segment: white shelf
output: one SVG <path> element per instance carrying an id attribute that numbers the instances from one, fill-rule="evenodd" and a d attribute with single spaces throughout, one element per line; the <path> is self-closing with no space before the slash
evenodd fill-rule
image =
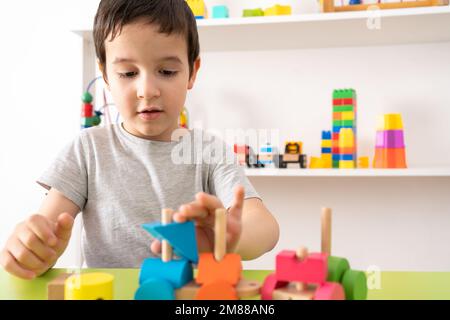
<path id="1" fill-rule="evenodd" d="M 419 168 L 397 169 L 295 169 L 259 168 L 245 169 L 246 175 L 249 177 L 450 177 L 450 167 L 443 167 L 439 168 Z"/>
<path id="2" fill-rule="evenodd" d="M 325 13 L 284 16 L 198 20 L 198 25 L 202 52 L 218 51 L 267 50 L 359 46 L 390 45 L 414 43 L 445 42 L 450 40 L 450 6 L 445 6 L 433 7 L 369 11 Z M 92 40 L 92 19 L 87 19 L 71 29 L 87 40 Z M 380 29 L 372 30 L 367 27 L 367 20 L 379 17 L 381 25 Z"/>

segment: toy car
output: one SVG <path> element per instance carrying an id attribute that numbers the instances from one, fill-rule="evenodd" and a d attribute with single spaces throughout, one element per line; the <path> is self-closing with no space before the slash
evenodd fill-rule
<path id="1" fill-rule="evenodd" d="M 285 150 L 284 154 L 281 154 L 277 156 L 279 157 L 278 164 L 278 168 L 287 168 L 288 163 L 289 164 L 298 164 L 300 168 L 306 168 L 307 159 L 306 155 L 302 154 L 302 142 L 298 141 L 299 142 L 287 142 L 285 146 Z"/>

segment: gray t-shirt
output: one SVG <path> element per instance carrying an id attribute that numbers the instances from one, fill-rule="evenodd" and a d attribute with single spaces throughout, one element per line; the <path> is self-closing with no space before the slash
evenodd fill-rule
<path id="1" fill-rule="evenodd" d="M 142 224 L 161 220 L 160 212 L 164 208 L 178 209 L 180 205 L 193 201 L 196 193 L 203 191 L 217 196 L 227 209 L 232 205 L 234 188 L 238 183 L 245 187 L 245 198 L 260 197 L 245 175 L 244 171 L 237 163 L 235 157 L 229 162 L 230 148 L 218 138 L 198 129 L 190 130 L 177 141 L 167 142 L 147 140 L 131 135 L 119 123 L 107 126 L 86 129 L 60 152 L 53 164 L 44 172 L 37 182 L 46 188 L 55 188 L 76 204 L 83 212 L 84 229 L 83 238 L 83 251 L 88 267 L 111 267 L 130 268 L 139 267 L 143 260 L 151 255 L 150 246 L 152 237 L 141 227 Z M 228 152 L 216 152 L 221 147 Z"/>

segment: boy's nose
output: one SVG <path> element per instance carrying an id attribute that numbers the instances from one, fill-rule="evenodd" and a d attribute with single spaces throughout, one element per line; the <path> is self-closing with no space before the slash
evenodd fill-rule
<path id="1" fill-rule="evenodd" d="M 161 96 L 160 95 L 160 91 L 157 86 L 154 80 L 152 79 L 147 78 L 140 81 L 140 82 L 138 86 L 137 93 L 138 98 L 141 99 L 149 100 L 153 98 Z"/>

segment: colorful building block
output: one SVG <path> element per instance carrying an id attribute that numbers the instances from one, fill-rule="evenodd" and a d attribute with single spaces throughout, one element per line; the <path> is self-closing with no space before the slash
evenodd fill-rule
<path id="1" fill-rule="evenodd" d="M 405 148 L 403 130 L 384 130 L 380 131 L 377 131 L 376 136 L 376 148 Z"/>
<path id="2" fill-rule="evenodd" d="M 401 114 L 386 114 L 379 116 L 377 119 L 377 128 L 376 126 L 377 131 L 390 130 L 403 130 L 403 123 L 402 119 Z"/>
<path id="3" fill-rule="evenodd" d="M 272 294 L 276 289 L 284 287 L 290 282 L 286 281 L 282 281 L 278 280 L 276 274 L 274 273 L 266 277 L 262 287 L 261 290 L 261 299 L 264 300 L 272 300 L 273 298 Z"/>
<path id="4" fill-rule="evenodd" d="M 283 281 L 294 281 L 307 283 L 320 284 L 325 282 L 327 277 L 327 258 L 326 254 L 318 253 L 312 253 L 303 260 L 298 259 L 295 251 L 288 250 L 284 250 L 277 255 L 276 260 L 276 275 L 278 280 Z"/>
<path id="5" fill-rule="evenodd" d="M 328 266 L 328 272 L 327 281 L 330 282 L 338 282 L 340 283 L 345 272 L 350 269 L 350 266 L 348 260 L 344 258 L 336 257 L 332 256 L 328 256 L 327 264 Z"/>
<path id="6" fill-rule="evenodd" d="M 235 287 L 226 281 L 218 280 L 217 281 L 206 284 L 200 287 L 197 293 L 196 298 L 198 300 L 238 300 L 238 295 Z"/>
<path id="7" fill-rule="evenodd" d="M 351 270 L 347 270 L 344 274 L 342 278 L 342 284 L 344 288 L 345 294 L 347 300 L 365 300 L 367 297 L 367 281 L 365 273 L 361 271 Z"/>
<path id="8" fill-rule="evenodd" d="M 204 0 L 186 0 L 194 15 L 196 19 L 206 19 L 207 17 L 207 9 Z"/>
<path id="9" fill-rule="evenodd" d="M 339 283 L 332 282 L 328 282 L 319 286 L 316 290 L 314 296 L 314 300 L 345 300 L 346 298 L 344 290 L 341 284 Z"/>
<path id="10" fill-rule="evenodd" d="M 55 278 L 51 281 L 49 282 L 47 286 L 48 300 L 64 300 L 65 282 L 66 279 L 72 275 L 71 273 L 61 273 Z"/>
<path id="11" fill-rule="evenodd" d="M 217 5 L 213 7 L 212 12 L 212 18 L 229 18 L 229 11 L 227 6 L 223 5 Z"/>
<path id="12" fill-rule="evenodd" d="M 374 168 L 407 168 L 405 149 L 403 148 L 375 148 L 375 155 L 373 165 Z"/>
<path id="13" fill-rule="evenodd" d="M 267 16 L 272 16 L 287 15 L 291 15 L 292 11 L 292 10 L 291 6 L 287 5 L 279 5 L 277 4 L 264 10 L 264 15 Z"/>
<path id="14" fill-rule="evenodd" d="M 73 274 L 65 280 L 65 288 L 64 292 L 65 300 L 112 300 L 114 296 L 113 286 L 114 278 L 111 274 L 96 272 L 91 273 Z"/>
<path id="15" fill-rule="evenodd" d="M 179 288 L 181 287 L 193 279 L 193 271 L 192 264 L 187 260 L 183 259 L 177 260 L 173 260 L 166 262 L 163 261 L 159 258 L 155 258 L 151 257 L 144 260 L 141 266 L 141 269 L 139 277 L 139 285 L 143 284 L 147 279 L 152 278 L 161 279 L 167 281 L 175 288 Z"/>
<path id="16" fill-rule="evenodd" d="M 359 157 L 358 160 L 358 168 L 365 169 L 369 168 L 369 157 L 365 156 L 363 157 Z"/>
<path id="17" fill-rule="evenodd" d="M 206 284 L 213 283 L 220 280 L 227 282 L 231 285 L 235 285 L 238 283 L 241 276 L 242 268 L 241 258 L 238 254 L 230 253 L 225 255 L 222 261 L 216 261 L 213 253 L 201 253 L 198 266 L 198 274 L 196 280 L 197 284 Z"/>
<path id="18" fill-rule="evenodd" d="M 144 283 L 140 285 L 135 294 L 135 300 L 175 300 L 175 289 L 170 282 L 163 279 L 153 278 L 148 278 Z"/>
<path id="19" fill-rule="evenodd" d="M 243 12 L 243 17 L 253 17 L 264 16 L 264 12 L 261 8 L 258 8 L 254 9 L 244 9 Z"/>

